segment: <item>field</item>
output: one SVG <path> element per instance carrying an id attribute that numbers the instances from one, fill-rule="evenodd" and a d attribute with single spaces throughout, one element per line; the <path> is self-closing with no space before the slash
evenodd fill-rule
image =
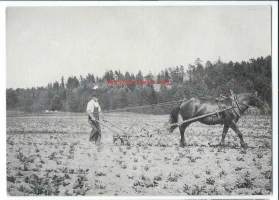
<path id="1" fill-rule="evenodd" d="M 229 130 L 226 140 L 226 146 L 222 148 L 209 145 L 218 143 L 221 139 L 222 125 L 209 126 L 198 123 L 192 124 L 185 132 L 187 147 L 183 148 L 179 147 L 179 133 L 177 129 L 171 135 L 166 131 L 156 131 L 156 128 L 162 128 L 168 120 L 168 115 L 150 115 L 127 113 L 107 114 L 105 118 L 127 132 L 131 137 L 121 145 L 120 139 L 113 143 L 113 137 L 116 133 L 117 128 L 109 129 L 103 126 L 102 133 L 102 142 L 99 146 L 88 141 L 90 129 L 85 114 L 54 113 L 52 114 L 31 115 L 15 114 L 7 116 L 7 190 L 9 195 L 233 195 L 267 195 L 272 193 L 272 129 L 270 116 L 250 115 L 243 116 L 238 123 L 245 140 L 249 147 L 245 153 L 239 147 L 239 140 L 235 133 Z"/>

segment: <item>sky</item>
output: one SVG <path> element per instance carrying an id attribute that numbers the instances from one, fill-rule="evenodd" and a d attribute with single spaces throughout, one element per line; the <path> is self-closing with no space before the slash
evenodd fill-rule
<path id="1" fill-rule="evenodd" d="M 6 19 L 7 88 L 20 88 L 44 86 L 51 82 L 60 81 L 62 75 L 66 78 L 73 75 L 78 76 L 84 76 L 89 73 L 100 76 L 107 70 L 118 70 L 136 73 L 140 70 L 145 74 L 149 72 L 156 73 L 169 67 L 192 64 L 199 57 L 204 63 L 208 60 L 214 62 L 220 57 L 222 61 L 240 61 L 263 56 L 271 55 L 271 8 L 267 6 L 214 6 L 192 7 L 188 6 L 170 7 L 156 6 L 158 7 L 13 7 L 7 8 Z"/>

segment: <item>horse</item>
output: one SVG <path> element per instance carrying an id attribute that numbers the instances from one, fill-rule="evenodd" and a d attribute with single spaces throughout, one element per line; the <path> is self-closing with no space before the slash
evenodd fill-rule
<path id="1" fill-rule="evenodd" d="M 168 132 L 172 133 L 178 126 L 180 131 L 180 146 L 185 148 L 186 144 L 184 134 L 187 127 L 192 123 L 198 121 L 204 124 L 209 125 L 213 125 L 220 124 L 224 125 L 223 128 L 222 137 L 220 143 L 217 145 L 224 146 L 226 134 L 230 128 L 236 133 L 240 140 L 240 146 L 245 149 L 249 146 L 243 141 L 243 136 L 237 125 L 237 123 L 241 116 L 250 106 L 257 107 L 264 111 L 268 111 L 267 105 L 258 97 L 257 93 L 243 93 L 235 95 L 231 90 L 231 97 L 224 97 L 224 95 L 221 99 L 212 99 L 192 98 L 188 100 L 183 101 L 180 105 L 175 107 L 171 112 L 169 122 L 171 125 Z M 199 119 L 198 116 L 205 115 L 220 110 L 227 107 L 231 107 L 233 108 Z M 197 120 L 180 124 L 179 126 L 177 123 L 180 116 L 184 121 L 192 118 L 197 117 Z"/>

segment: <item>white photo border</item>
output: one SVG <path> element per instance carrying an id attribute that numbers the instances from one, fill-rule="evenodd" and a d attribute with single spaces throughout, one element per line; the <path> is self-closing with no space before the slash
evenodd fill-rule
<path id="1" fill-rule="evenodd" d="M 1 100 L 0 115 L 1 125 L 0 129 L 3 138 L 0 141 L 0 150 L 1 152 L 0 157 L 1 161 L 0 186 L 0 195 L 1 199 L 70 199 L 90 199 L 107 200 L 111 199 L 120 200 L 146 200 L 152 199 L 156 200 L 183 199 L 237 199 L 241 200 L 246 199 L 278 200 L 278 2 L 276 1 L 12 1 L 2 1 L 0 5 L 0 80 L 1 87 L 0 88 Z M 133 196 L 99 196 L 57 197 L 52 196 L 42 197 L 22 197 L 8 196 L 7 192 L 6 169 L 6 42 L 5 38 L 6 26 L 6 8 L 11 7 L 54 6 L 52 7 L 59 6 L 236 6 L 234 5 L 243 6 L 252 5 L 267 6 L 271 6 L 272 10 L 272 77 L 273 113 L 272 118 L 273 132 L 272 140 L 273 138 L 273 191 L 272 195 L 251 195 L 211 196 Z"/>

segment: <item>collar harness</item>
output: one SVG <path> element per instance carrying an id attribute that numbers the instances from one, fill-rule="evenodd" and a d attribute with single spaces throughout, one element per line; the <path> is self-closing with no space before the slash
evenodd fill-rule
<path id="1" fill-rule="evenodd" d="M 236 95 L 232 95 L 232 104 L 233 110 L 237 115 L 239 118 L 248 107 L 249 109 L 249 105 L 248 105 L 244 103 L 239 103 L 238 99 Z M 245 109 L 241 109 L 240 106 L 240 104 L 246 106 L 246 107 Z M 234 109 L 237 108 L 238 110 L 238 111 Z"/>

